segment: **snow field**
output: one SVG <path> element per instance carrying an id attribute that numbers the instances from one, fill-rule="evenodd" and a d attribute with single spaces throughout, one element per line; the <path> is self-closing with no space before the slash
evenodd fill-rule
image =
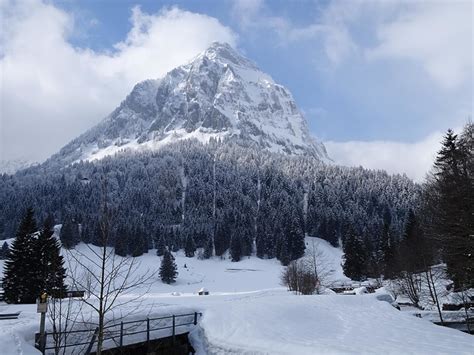
<path id="1" fill-rule="evenodd" d="M 199 354 L 420 354 L 473 354 L 474 337 L 452 329 L 437 326 L 424 319 L 418 319 L 410 314 L 398 311 L 385 302 L 377 301 L 374 295 L 324 295 L 302 296 L 292 294 L 280 285 L 280 274 L 283 268 L 277 260 L 263 260 L 253 257 L 234 263 L 227 259 L 215 258 L 208 260 L 185 257 L 181 251 L 175 255 L 179 271 L 177 282 L 171 285 L 163 284 L 159 279 L 158 273 L 160 258 L 151 251 L 139 258 L 140 264 L 135 272 L 137 276 L 148 271 L 152 274 L 151 285 L 139 288 L 120 298 L 125 304 L 107 317 L 116 321 L 123 314 L 129 320 L 164 315 L 203 312 L 199 325 L 192 330 L 190 338 Z M 12 305 L 0 304 L 0 313 L 23 311 L 18 320 L 0 321 L 0 354 L 40 354 L 33 346 L 33 338 L 39 327 L 39 316 L 34 305 Z M 345 280 L 340 264 L 342 252 L 317 238 L 307 238 L 308 255 L 314 243 L 325 255 L 331 270 L 331 280 Z M 79 244 L 74 252 L 92 255 L 87 245 Z M 203 287 L 210 291 L 210 296 L 198 296 L 197 291 Z M 125 303 L 129 300 L 146 291 L 138 303 Z M 85 305 L 82 311 L 85 318 L 94 316 Z M 65 251 L 65 259 L 71 260 Z"/>

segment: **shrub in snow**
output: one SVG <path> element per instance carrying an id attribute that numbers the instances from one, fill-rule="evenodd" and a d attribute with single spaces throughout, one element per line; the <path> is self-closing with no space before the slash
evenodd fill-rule
<path id="1" fill-rule="evenodd" d="M 308 295 L 314 293 L 319 284 L 319 280 L 316 274 L 312 268 L 304 260 L 300 259 L 301 260 L 295 260 L 289 263 L 289 264 L 283 271 L 281 277 L 281 281 L 284 286 L 287 286 L 290 291 L 294 291 L 301 294 Z"/>

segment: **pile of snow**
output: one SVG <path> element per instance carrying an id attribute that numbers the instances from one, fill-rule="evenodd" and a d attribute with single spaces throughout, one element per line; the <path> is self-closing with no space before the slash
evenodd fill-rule
<path id="1" fill-rule="evenodd" d="M 390 353 L 405 354 L 409 353 L 424 354 L 472 354 L 474 340 L 472 336 L 450 329 L 434 325 L 429 322 L 398 311 L 387 303 L 378 301 L 372 295 L 358 296 L 339 296 L 335 295 L 313 296 L 296 296 L 288 293 L 273 291 L 267 291 L 244 295 L 215 298 L 203 307 L 203 317 L 200 324 L 205 340 L 208 352 L 215 354 L 251 354 L 327 354 L 356 353 L 373 354 Z"/>

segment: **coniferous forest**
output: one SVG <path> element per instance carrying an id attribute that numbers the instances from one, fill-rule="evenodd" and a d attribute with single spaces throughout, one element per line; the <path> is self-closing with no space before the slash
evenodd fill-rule
<path id="1" fill-rule="evenodd" d="M 135 154 L 125 153 L 96 162 L 81 162 L 65 167 L 55 166 L 53 159 L 42 165 L 22 171 L 12 176 L 3 174 L 0 178 L 0 192 L 1 238 L 5 239 L 13 236 L 26 208 L 32 207 L 41 219 L 50 214 L 63 226 L 61 237 L 65 246 L 71 248 L 80 241 L 96 243 L 98 232 L 98 213 L 101 201 L 103 180 L 107 180 L 107 197 L 112 210 L 114 243 L 121 255 L 140 255 L 155 246 L 168 246 L 170 250 L 185 249 L 188 254 L 201 247 L 221 255 L 230 249 L 233 259 L 237 260 L 254 252 L 261 258 L 277 258 L 286 263 L 304 254 L 304 234 L 318 236 L 336 246 L 342 244 L 348 228 L 354 228 L 361 234 L 365 245 L 375 253 L 387 222 L 394 235 L 401 234 L 407 210 L 416 207 L 420 188 L 405 176 L 392 176 L 382 171 L 371 171 L 361 168 L 349 168 L 323 164 L 312 158 L 284 156 L 216 142 L 205 145 L 194 141 L 186 141 L 165 147 L 156 152 Z"/>
<path id="2" fill-rule="evenodd" d="M 290 157 L 213 141 L 206 145 L 193 141 L 174 143 L 155 152 L 132 154 L 126 152 L 94 162 L 79 162 L 66 167 L 56 166 L 53 158 L 42 165 L 30 168 L 13 175 L 2 175 L 0 188 L 1 234 L 2 239 L 13 237 L 25 210 L 31 206 L 41 219 L 52 216 L 62 224 L 61 239 L 65 248 L 73 248 L 80 241 L 100 245 L 100 231 L 98 217 L 105 181 L 107 188 L 106 194 L 112 214 L 111 244 L 119 255 L 138 256 L 155 247 L 158 255 L 184 248 L 187 257 L 194 257 L 197 248 L 202 248 L 204 258 L 222 255 L 228 251 L 232 260 L 237 261 L 254 253 L 261 258 L 277 258 L 284 265 L 302 256 L 305 250 L 304 235 L 317 236 L 345 249 L 345 274 L 355 280 L 381 276 L 394 277 L 407 270 L 417 272 L 436 262 L 447 261 L 449 275 L 459 284 L 472 281 L 472 241 L 468 238 L 472 230 L 472 134 L 472 124 L 468 124 L 460 137 L 448 131 L 431 173 L 424 185 L 416 184 L 406 177 L 358 168 L 349 168 L 321 163 L 309 157 Z"/>

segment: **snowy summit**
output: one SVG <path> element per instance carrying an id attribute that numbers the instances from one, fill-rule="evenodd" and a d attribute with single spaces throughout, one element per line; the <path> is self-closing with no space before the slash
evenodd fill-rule
<path id="1" fill-rule="evenodd" d="M 231 140 L 245 146 L 254 146 L 276 152 L 294 155 L 308 155 L 323 160 L 327 159 L 325 147 L 311 136 L 305 118 L 299 110 L 290 92 L 284 87 L 274 82 L 270 76 L 264 73 L 251 61 L 241 55 L 229 45 L 215 42 L 210 47 L 187 64 L 176 68 L 160 79 L 143 81 L 135 86 L 132 91 L 120 105 L 100 123 L 64 147 L 55 157 L 60 160 L 69 163 L 79 160 L 96 160 L 123 150 L 155 149 L 178 140 L 194 138 L 205 143 L 210 139 Z"/>

